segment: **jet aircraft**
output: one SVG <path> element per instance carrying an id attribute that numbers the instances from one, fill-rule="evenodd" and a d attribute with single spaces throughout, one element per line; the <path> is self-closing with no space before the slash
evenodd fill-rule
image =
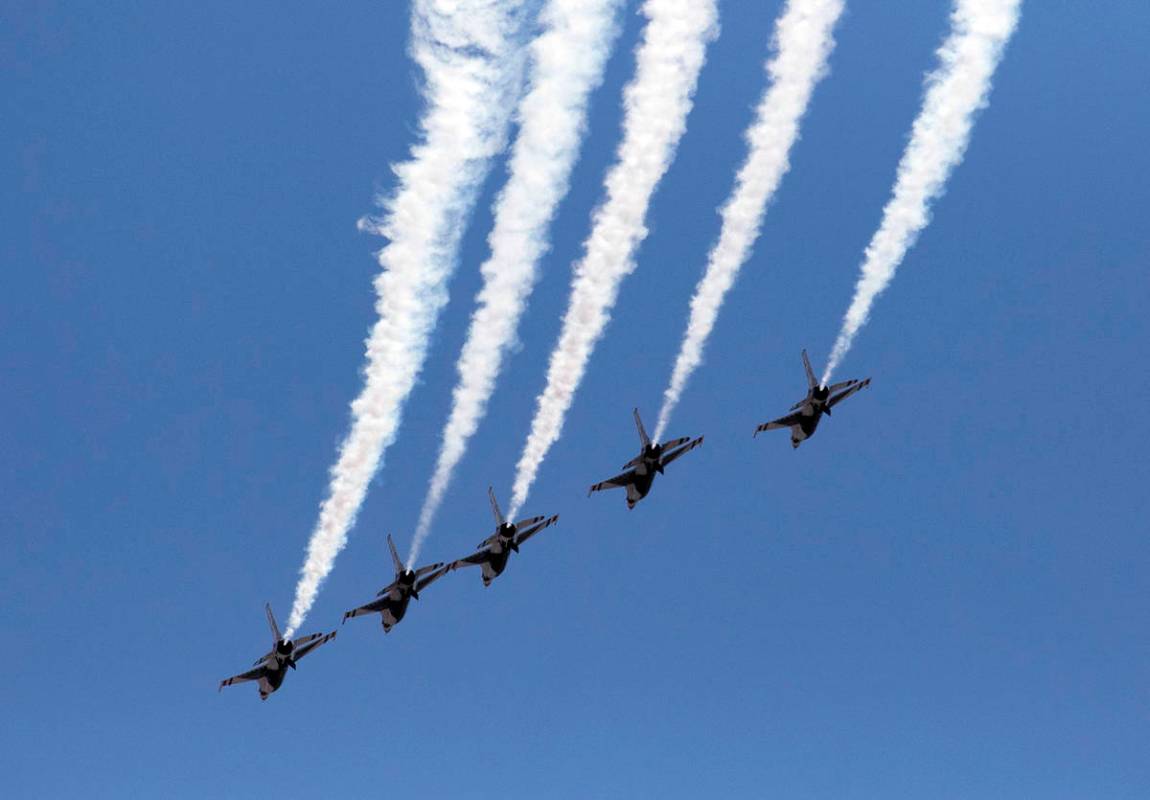
<path id="1" fill-rule="evenodd" d="M 665 466 L 701 444 L 705 438 L 701 436 L 693 440 L 689 437 L 680 438 L 663 443 L 652 443 L 646 432 L 636 407 L 633 412 L 642 447 L 639 455 L 623 466 L 624 472 L 614 477 L 591 486 L 588 494 L 607 489 L 625 487 L 627 492 L 627 509 L 633 508 L 637 502 L 646 496 L 650 490 L 656 474 L 663 474 Z"/>
<path id="2" fill-rule="evenodd" d="M 497 526 L 495 532 L 480 544 L 475 554 L 452 562 L 449 566 L 450 570 L 473 565 L 481 565 L 483 583 L 486 587 L 505 570 L 511 552 L 518 552 L 520 545 L 539 532 L 558 521 L 558 514 L 550 517 L 540 516 L 523 519 L 513 524 L 506 522 L 492 490 L 489 486 L 489 496 L 492 510 Z"/>
<path id="3" fill-rule="evenodd" d="M 370 613 L 381 613 L 384 632 L 387 633 L 403 619 L 411 599 L 419 600 L 419 592 L 444 575 L 450 569 L 441 562 L 424 566 L 414 570 L 406 569 L 399 557 L 390 533 L 386 539 L 395 568 L 395 581 L 377 593 L 377 599 L 345 613 L 343 620 Z"/>
<path id="4" fill-rule="evenodd" d="M 260 699 L 264 700 L 282 685 L 288 667 L 295 669 L 298 661 L 320 646 L 335 638 L 337 632 L 311 634 L 292 640 L 283 639 L 269 603 L 266 607 L 267 620 L 273 636 L 273 649 L 254 663 L 255 668 L 224 680 L 220 684 L 219 689 L 238 683 L 258 680 Z"/>
<path id="5" fill-rule="evenodd" d="M 834 406 L 853 394 L 869 385 L 870 378 L 862 380 L 853 379 L 826 386 L 820 385 L 812 370 L 806 351 L 802 350 L 802 358 L 808 382 L 808 392 L 806 397 L 792 406 L 788 415 L 760 425 L 755 430 L 755 436 L 764 431 L 790 427 L 792 448 L 797 448 L 800 443 L 813 435 L 823 414 L 829 417 Z"/>

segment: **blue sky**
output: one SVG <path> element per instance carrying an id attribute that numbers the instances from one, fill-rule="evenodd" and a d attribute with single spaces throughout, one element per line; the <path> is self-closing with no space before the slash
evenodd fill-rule
<path id="1" fill-rule="evenodd" d="M 1150 791 L 1150 542 L 1147 538 L 1147 263 L 1147 4 L 1028 2 L 968 151 L 924 232 L 839 373 L 874 381 L 795 453 L 783 433 L 750 439 L 755 424 L 780 414 L 804 392 L 799 350 L 809 348 L 817 369 L 834 339 L 947 23 L 947 2 L 853 3 L 839 27 L 831 74 L 817 89 L 787 176 L 668 433 L 707 435 L 631 513 L 618 493 L 585 498 L 587 484 L 610 476 L 637 448 L 628 412 L 637 404 L 653 422 L 701 269 L 763 80 L 762 61 L 779 2 L 727 2 L 677 158 L 654 198 L 638 263 L 525 512 L 562 514 L 560 524 L 531 542 L 489 590 L 468 570 L 437 583 L 386 640 L 376 622 L 353 621 L 264 704 L 249 685 L 217 695 L 215 686 L 266 650 L 265 600 L 286 617 L 303 551 L 359 381 L 379 240 L 354 228 L 411 144 L 421 102 L 406 51 L 408 5 L 398 2 L 93 5 L 17 2 L 1 10 L 0 307 L 1 618 L 0 761 L 12 797 L 371 796 L 409 792 L 460 797 L 1145 797 Z M 619 134 L 619 103 L 640 21 L 631 2 L 590 126 L 515 353 L 423 553 L 432 560 L 459 557 L 490 532 L 486 485 L 506 495 L 566 300 L 569 276 Z M 400 434 L 304 630 L 326 630 L 390 579 L 385 533 L 407 547 L 435 456 L 504 164 L 496 164 L 467 230 L 447 307 Z"/>

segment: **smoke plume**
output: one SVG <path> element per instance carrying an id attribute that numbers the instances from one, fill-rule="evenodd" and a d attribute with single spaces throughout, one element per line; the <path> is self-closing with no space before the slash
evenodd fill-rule
<path id="1" fill-rule="evenodd" d="M 530 87 L 518 110 L 519 131 L 510 156 L 509 177 L 495 204 L 494 227 L 488 239 L 491 254 L 481 268 L 484 282 L 457 367 L 458 378 L 434 473 L 422 509 L 407 563 L 413 566 L 457 466 L 484 415 L 508 348 L 514 343 L 519 321 L 536 278 L 538 261 L 548 248 L 547 229 L 566 190 L 584 133 L 589 94 L 600 84 L 616 31 L 615 17 L 621 0 L 550 0 L 541 13 L 542 32 L 530 45 Z"/>
<path id="2" fill-rule="evenodd" d="M 701 364 L 705 346 L 723 302 L 758 237 L 767 206 L 789 168 L 789 151 L 798 137 L 801 120 L 819 79 L 826 73 L 826 64 L 834 46 L 833 29 L 843 10 L 844 0 L 790 0 L 777 22 L 772 47 L 776 53 L 766 66 L 770 83 L 759 104 L 754 121 L 744 134 L 750 151 L 737 174 L 734 187 L 721 212 L 722 225 L 719 237 L 709 254 L 706 270 L 692 297 L 688 324 L 664 399 L 653 438 L 661 440 L 671 416 L 693 371 Z"/>
<path id="3" fill-rule="evenodd" d="M 412 148 L 410 160 L 394 167 L 398 185 L 392 196 L 381 202 L 384 212 L 380 220 L 360 221 L 361 228 L 384 235 L 390 242 L 377 254 L 382 271 L 375 280 L 377 320 L 367 340 L 363 390 L 351 405 L 352 423 L 332 470 L 329 490 L 309 542 L 288 625 L 288 637 L 302 624 L 346 539 L 387 446 L 393 442 L 401 419 L 402 409 L 422 367 L 430 335 L 446 297 L 446 283 L 454 267 L 460 232 L 493 156 L 504 147 L 508 113 L 518 81 L 521 48 L 516 40 L 523 0 L 416 0 L 413 7 L 411 54 L 423 71 L 424 110 L 419 125 L 421 142 Z"/>
<path id="4" fill-rule="evenodd" d="M 515 516 L 525 501 L 542 460 L 561 433 L 564 418 L 585 371 L 589 358 L 607 323 L 623 277 L 634 270 L 634 250 L 646 234 L 644 220 L 652 193 L 673 159 L 679 139 L 683 133 L 707 46 L 716 31 L 717 14 L 714 0 L 647 0 L 641 10 L 648 20 L 636 53 L 637 71 L 625 90 L 623 133 L 616 160 L 604 180 L 606 198 L 593 215 L 592 231 L 584 242 L 584 257 L 575 265 L 571 293 L 558 342 L 551 355 L 545 389 L 537 399 L 537 409 L 525 448 L 519 460 L 513 490 L 511 517 Z"/>
<path id="5" fill-rule="evenodd" d="M 880 225 L 867 248 L 855 292 L 821 380 L 825 386 L 867 320 L 874 300 L 890 284 L 897 268 L 922 229 L 929 223 L 930 203 L 942 194 L 951 171 L 963 159 L 976 113 L 987 105 L 992 77 L 1018 21 L 1021 0 L 956 0 L 951 16 L 951 31 L 938 52 L 939 66 L 927 76 L 925 98 L 898 168 L 896 182 Z"/>

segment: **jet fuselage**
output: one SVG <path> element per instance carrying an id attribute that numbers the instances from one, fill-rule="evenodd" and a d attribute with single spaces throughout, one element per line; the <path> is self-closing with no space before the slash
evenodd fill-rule
<path id="1" fill-rule="evenodd" d="M 663 473 L 663 468 L 660 463 L 663 452 L 663 446 L 659 444 L 645 446 L 641 455 L 641 462 L 636 468 L 637 472 L 655 473 L 653 472 Z"/>
<path id="2" fill-rule="evenodd" d="M 628 508 L 633 508 L 636 503 L 647 496 L 652 486 L 656 474 L 656 470 L 647 470 L 639 468 L 635 470 L 633 483 L 630 485 L 627 497 Z"/>
<path id="3" fill-rule="evenodd" d="M 508 563 L 511 552 L 510 547 L 506 546 L 499 547 L 498 545 L 489 549 L 486 559 L 482 563 L 482 577 L 485 586 L 489 585 L 491 581 L 502 574 Z"/>
<path id="4" fill-rule="evenodd" d="M 294 644 L 289 640 L 284 639 L 277 642 L 274 652 L 276 664 L 289 665 L 293 664 L 292 654 L 294 650 Z"/>
<path id="5" fill-rule="evenodd" d="M 259 692 L 261 700 L 266 700 L 267 696 L 279 689 L 281 687 L 286 676 L 286 664 L 275 666 L 267 665 L 265 675 L 259 679 Z"/>
<path id="6" fill-rule="evenodd" d="M 386 633 L 403 619 L 413 596 L 410 590 L 399 589 L 397 597 L 388 594 L 385 605 L 380 610 L 382 624 Z"/>
<path id="7" fill-rule="evenodd" d="M 289 666 L 294 666 L 294 661 L 292 657 L 294 646 L 290 640 L 280 640 L 274 648 L 270 658 L 266 659 L 264 666 L 264 674 L 259 680 L 259 693 L 262 700 L 282 686 L 285 677 Z"/>

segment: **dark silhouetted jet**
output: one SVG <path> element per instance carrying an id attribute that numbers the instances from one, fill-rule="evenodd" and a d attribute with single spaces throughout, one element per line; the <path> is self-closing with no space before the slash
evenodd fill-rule
<path id="1" fill-rule="evenodd" d="M 792 447 L 797 448 L 800 443 L 813 435 L 823 414 L 831 417 L 831 411 L 838 403 L 870 384 L 870 378 L 863 380 L 849 380 L 827 386 L 821 386 L 815 377 L 805 350 L 802 350 L 802 358 L 808 381 L 808 392 L 806 397 L 792 406 L 788 415 L 760 425 L 755 429 L 755 436 L 764 431 L 790 427 Z"/>
<path id="2" fill-rule="evenodd" d="M 395 568 L 395 581 L 377 593 L 377 599 L 345 613 L 343 620 L 370 613 L 380 613 L 384 632 L 387 633 L 403 619 L 411 599 L 419 600 L 419 592 L 446 573 L 450 569 L 441 562 L 424 566 L 414 570 L 406 569 L 399 558 L 390 533 L 387 538 L 388 545 Z"/>
<path id="3" fill-rule="evenodd" d="M 449 565 L 449 569 L 454 570 L 464 566 L 478 565 L 482 567 L 482 579 L 485 587 L 503 572 L 508 562 L 511 552 L 518 552 L 520 545 L 539 532 L 558 521 L 558 515 L 548 517 L 540 516 L 523 519 L 513 524 L 506 521 L 495 498 L 493 491 L 489 486 L 489 495 L 492 511 L 497 524 L 496 531 L 478 546 L 478 551 L 472 555 L 455 561 Z"/>
<path id="4" fill-rule="evenodd" d="M 268 696 L 282 685 L 288 667 L 295 669 L 298 661 L 320 646 L 335 638 L 337 632 L 312 634 L 292 640 L 283 639 L 269 604 L 266 607 L 267 620 L 273 636 L 273 647 L 271 651 L 256 661 L 253 669 L 222 681 L 219 689 L 238 683 L 250 681 L 259 681 L 260 700 L 266 700 Z"/>
<path id="5" fill-rule="evenodd" d="M 652 443 L 645 430 L 637 409 L 633 412 L 642 447 L 639 455 L 623 466 L 625 472 L 590 487 L 589 494 L 606 489 L 626 487 L 627 508 L 632 509 L 635 504 L 649 493 L 656 474 L 663 474 L 666 465 L 703 443 L 702 436 L 692 440 L 689 436 L 662 443 Z"/>

